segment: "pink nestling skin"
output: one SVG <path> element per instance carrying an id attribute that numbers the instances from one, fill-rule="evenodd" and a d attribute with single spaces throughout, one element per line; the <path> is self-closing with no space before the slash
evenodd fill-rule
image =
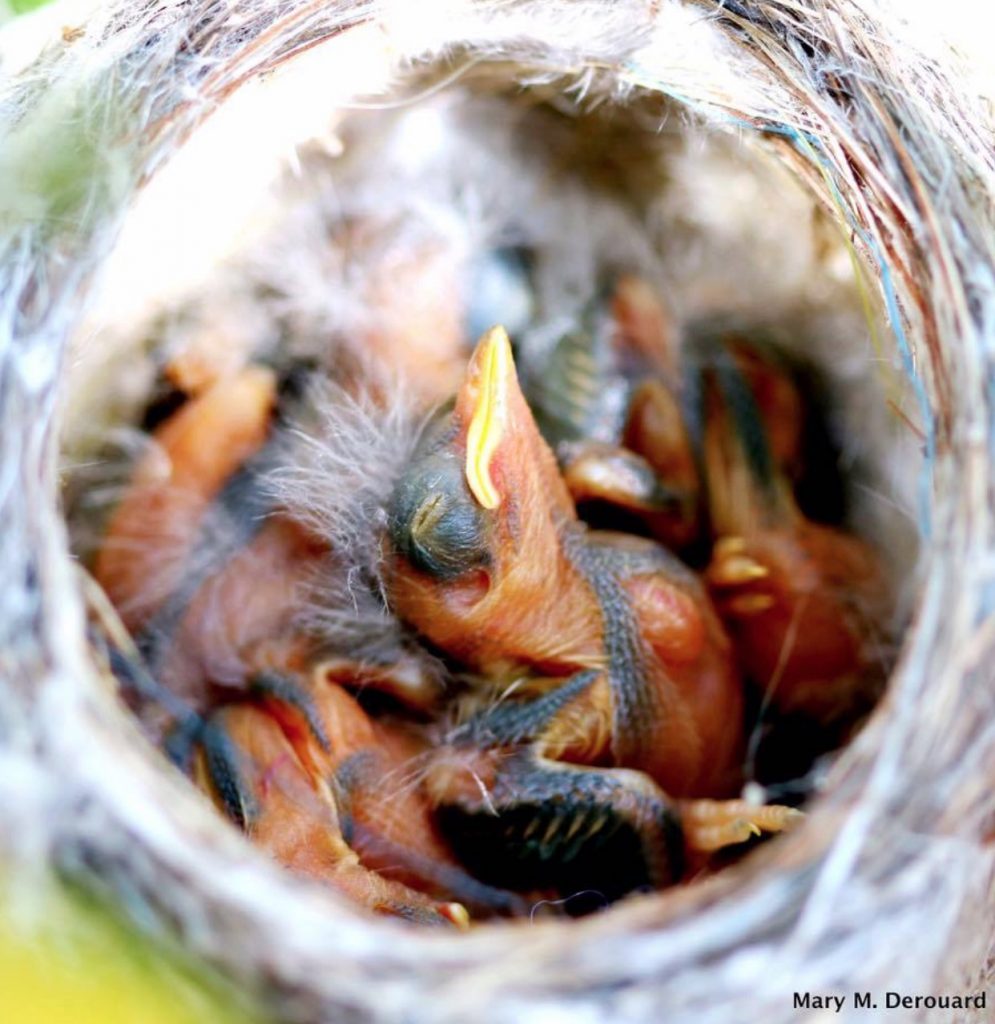
<path id="1" fill-rule="evenodd" d="M 554 456 L 540 434 L 519 387 L 506 335 L 492 332 L 478 344 L 450 416 L 433 427 L 396 491 L 389 515 L 388 594 L 392 608 L 443 652 L 490 681 L 542 678 L 549 687 L 584 669 L 610 669 L 608 623 L 595 582 L 575 553 L 587 536 L 560 476 Z M 730 646 L 706 593 L 697 583 L 673 582 L 659 566 L 644 574 L 621 573 L 619 577 L 635 617 L 644 675 L 631 684 L 649 689 L 648 702 L 661 713 L 636 727 L 645 732 L 636 743 L 615 742 L 616 749 L 636 751 L 645 764 L 622 759 L 617 764 L 648 770 L 660 784 L 678 794 L 712 795 L 726 788 L 736 760 L 742 723 L 741 684 L 732 663 Z M 599 534 L 598 546 L 613 545 Z M 620 549 L 630 543 L 619 535 Z M 589 756 L 603 756 L 591 746 Z"/>
<path id="2" fill-rule="evenodd" d="M 864 542 L 839 530 L 800 519 L 791 530 L 761 530 L 744 537 L 742 547 L 732 555 L 716 557 L 708 571 L 718 608 L 722 612 L 744 671 L 779 709 L 826 719 L 844 713 L 881 671 L 879 627 L 885 596 L 879 560 Z M 751 563 L 765 572 L 737 583 L 731 578 Z"/>

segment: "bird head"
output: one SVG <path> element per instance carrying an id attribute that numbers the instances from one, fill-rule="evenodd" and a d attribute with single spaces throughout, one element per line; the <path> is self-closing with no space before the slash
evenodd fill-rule
<path id="1" fill-rule="evenodd" d="M 563 528 L 577 517 L 552 453 L 541 436 L 519 385 L 507 332 L 496 326 L 483 336 L 472 355 L 458 394 L 425 428 L 410 463 L 395 486 L 388 510 L 389 566 L 386 580 L 393 609 L 438 647 L 482 669 L 507 656 L 511 663 L 541 664 L 551 644 L 552 626 L 539 637 L 529 620 L 549 615 L 549 609 L 538 606 L 557 597 L 569 575 L 560 543 Z"/>

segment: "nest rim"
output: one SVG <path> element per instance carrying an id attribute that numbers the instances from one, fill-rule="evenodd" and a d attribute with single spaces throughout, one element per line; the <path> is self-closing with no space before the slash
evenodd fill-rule
<path id="1" fill-rule="evenodd" d="M 132 861 L 115 859 L 100 843 L 90 850 L 109 892 L 133 891 L 163 921 L 171 915 L 155 891 L 157 875 L 172 879 L 164 891 L 174 898 L 193 862 L 176 829 L 194 821 L 198 840 L 210 837 L 219 885 L 206 915 L 178 900 L 169 926 L 226 971 L 256 981 L 264 973 L 303 1020 L 335 1006 L 353 1011 L 364 1004 L 359 985 L 340 993 L 312 978 L 331 956 L 349 954 L 398 999 L 414 992 L 430 993 L 456 973 L 469 972 L 437 1019 L 458 1019 L 457 1007 L 485 992 L 504 992 L 503 1014 L 525 1009 L 525 999 L 556 988 L 558 1000 L 593 1000 L 604 1009 L 602 990 L 645 982 L 648 994 L 692 956 L 731 956 L 740 940 L 770 932 L 804 934 L 806 898 L 832 875 L 833 862 L 819 858 L 840 849 L 840 830 L 866 828 L 867 801 L 886 762 L 913 726 L 907 701 L 924 691 L 923 673 L 954 648 L 939 611 L 948 577 L 957 576 L 970 543 L 991 519 L 978 522 L 978 487 L 991 487 L 991 466 L 969 464 L 970 483 L 937 498 L 929 566 L 886 693 L 855 743 L 844 751 L 822 793 L 810 804 L 808 820 L 798 831 L 713 878 L 682 891 L 650 895 L 582 921 L 484 925 L 463 936 L 419 934 L 392 948 L 399 925 L 371 920 L 335 898 L 282 874 L 223 822 L 215 820 L 178 778 L 161 778 L 155 757 L 123 709 L 103 690 L 76 641 L 58 664 L 61 686 L 44 687 L 27 703 L 35 712 L 73 695 L 48 721 L 28 712 L 53 764 L 81 764 L 76 786 L 103 807 L 96 813 L 125 838 L 136 792 L 142 792 L 156 813 L 143 818 L 142 842 L 154 841 Z M 977 430 L 976 410 L 961 410 L 950 402 L 947 380 L 960 378 L 976 351 L 932 344 L 938 326 L 910 324 L 898 310 L 893 325 L 906 333 L 929 374 L 925 378 L 939 434 L 929 436 L 927 457 L 934 486 L 963 470 L 965 453 L 948 442 Z M 47 560 L 41 591 L 49 638 L 61 628 L 81 639 L 81 608 L 59 607 L 57 588 L 71 579 L 70 557 L 55 509 L 53 488 L 34 488 L 41 514 L 28 534 Z M 277 920 L 270 910 L 238 889 L 248 877 L 261 879 L 260 892 L 293 907 L 302 920 L 284 949 L 239 960 L 246 948 L 235 933 L 251 920 L 257 929 Z M 637 955 L 628 974 L 615 963 L 581 981 L 569 967 L 596 964 L 606 941 L 628 941 L 644 935 L 649 953 Z M 136 790 L 121 804 L 114 791 L 115 768 L 100 755 L 100 737 L 124 735 Z M 995 644 L 989 628 L 962 657 L 963 679 L 946 678 L 953 694 L 961 691 L 975 661 Z M 69 828 L 61 838 L 72 874 L 88 861 L 81 830 Z M 554 984 L 537 976 L 536 963 L 559 964 Z M 186 134 L 201 114 L 187 110 L 173 140 Z M 378 1014 L 384 1019 L 396 1019 L 400 1005 L 387 998 Z M 236 60 L 222 86 L 232 88 L 244 78 Z M 683 932 L 699 936 L 682 950 L 674 949 Z M 713 933 L 737 918 L 740 924 L 721 939 Z M 731 32 L 747 31 L 734 15 Z M 232 944 L 225 952 L 218 947 L 222 935 Z M 669 938 L 669 948 L 661 948 L 655 936 Z M 975 678 L 986 672 L 982 663 L 974 667 Z M 930 283 L 935 274 L 918 268 Z M 949 527 L 942 543 L 939 527 Z M 506 995 L 517 984 L 518 996 Z"/>

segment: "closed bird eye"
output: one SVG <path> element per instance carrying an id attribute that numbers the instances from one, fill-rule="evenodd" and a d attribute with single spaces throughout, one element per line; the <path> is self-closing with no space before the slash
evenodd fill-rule
<path id="1" fill-rule="evenodd" d="M 458 461 L 443 454 L 432 454 L 417 462 L 396 487 L 389 514 L 389 528 L 392 541 L 399 552 L 417 569 L 441 580 L 454 580 L 473 570 L 489 565 L 491 559 L 486 540 L 487 526 L 484 512 L 474 500 L 467 487 Z"/>

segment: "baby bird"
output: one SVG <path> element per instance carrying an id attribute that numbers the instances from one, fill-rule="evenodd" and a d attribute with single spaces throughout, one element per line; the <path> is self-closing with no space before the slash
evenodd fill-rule
<path id="1" fill-rule="evenodd" d="M 340 658 L 315 665 L 320 651 L 298 621 L 313 573 L 329 559 L 325 545 L 272 505 L 262 482 L 278 396 L 275 376 L 265 368 L 250 365 L 234 376 L 216 381 L 179 408 L 155 430 L 152 445 L 133 471 L 131 484 L 115 511 L 95 565 L 95 576 L 138 641 L 109 647 L 110 662 L 119 679 L 143 699 L 143 718 L 171 755 L 251 838 L 287 867 L 328 884 L 376 912 L 422 921 L 463 925 L 469 920 L 460 896 L 481 913 L 521 911 L 512 898 L 476 883 L 458 866 L 438 835 L 416 773 L 408 763 L 423 756 L 416 737 L 371 721 L 341 685 L 374 685 L 411 704 L 427 698 L 424 682 L 410 666 L 361 666 Z"/>
<path id="2" fill-rule="evenodd" d="M 802 458 L 802 398 L 789 370 L 762 356 L 760 350 L 734 342 L 714 348 L 702 367 L 703 423 L 702 451 L 711 525 L 717 539 L 705 578 L 731 636 L 739 665 L 781 713 L 797 713 L 826 722 L 842 719 L 866 708 L 884 680 L 882 657 L 889 606 L 880 560 L 867 544 L 844 530 L 813 521 L 800 510 L 791 484 Z"/>
<path id="3" fill-rule="evenodd" d="M 420 765 L 428 748 L 418 732 L 372 718 L 335 680 L 342 664 L 315 667 L 309 677 L 271 677 L 247 699 L 221 708 L 210 716 L 203 731 L 214 736 L 196 750 L 194 777 L 202 789 L 262 847 L 291 870 L 336 889 L 372 911 L 426 923 L 449 923 L 464 928 L 469 922 L 468 906 L 476 915 L 523 914 L 526 906 L 520 898 L 477 882 L 458 865 L 440 835 L 421 783 Z"/>
<path id="4" fill-rule="evenodd" d="M 432 644 L 477 677 L 479 692 L 497 699 L 457 729 L 429 776 L 429 789 L 447 833 L 475 874 L 495 883 L 514 885 L 543 865 L 556 864 L 569 889 L 590 880 L 600 888 L 666 885 L 681 878 L 686 844 L 695 847 L 698 827 L 707 819 L 706 844 L 734 843 L 761 829 L 784 827 L 792 814 L 778 809 L 709 804 L 694 813 L 694 799 L 729 795 L 738 786 L 742 749 L 742 690 L 729 642 L 700 582 L 661 546 L 649 541 L 585 528 L 520 389 L 507 336 L 497 327 L 479 342 L 456 400 L 427 427 L 389 505 L 384 579 L 392 608 Z"/>
<path id="5" fill-rule="evenodd" d="M 602 504 L 640 520 L 654 537 L 673 547 L 686 547 L 696 538 L 699 527 L 699 473 L 681 408 L 680 349 L 676 324 L 648 282 L 634 275 L 620 275 L 587 305 L 576 328 L 561 337 L 546 359 L 522 372 L 525 391 L 543 436 L 557 454 L 568 490 L 579 505 Z"/>

